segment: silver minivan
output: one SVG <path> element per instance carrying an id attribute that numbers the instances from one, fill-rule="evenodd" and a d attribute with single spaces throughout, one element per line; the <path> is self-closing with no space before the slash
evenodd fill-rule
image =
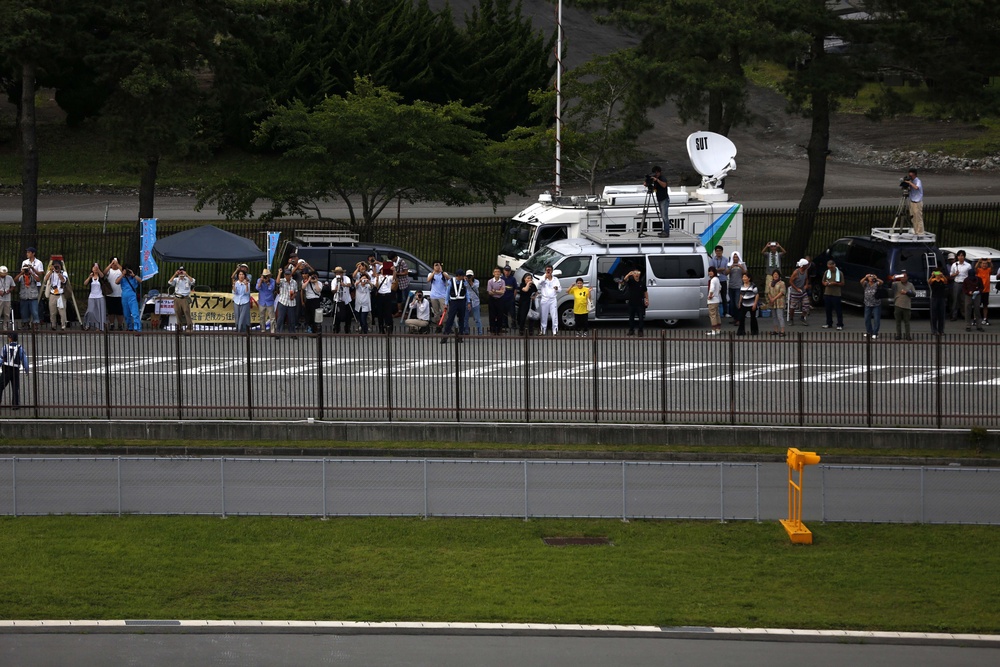
<path id="1" fill-rule="evenodd" d="M 640 235 L 635 233 L 610 235 L 587 232 L 581 238 L 556 241 L 538 251 L 516 270 L 515 277 L 519 285 L 527 271 L 540 278 L 546 266 L 551 264 L 561 283 L 562 292 L 558 299 L 559 327 L 569 330 L 574 327 L 573 300 L 567 291 L 579 277 L 591 288 L 595 307 L 591 321 L 620 321 L 628 319 L 628 308 L 624 291 L 620 287 L 623 277 L 633 270 L 639 270 L 647 287 L 649 303 L 645 316 L 647 320 L 659 319 L 672 326 L 685 319 L 695 320 L 707 315 L 707 280 L 708 254 L 697 236 L 675 230 L 668 238 Z"/>

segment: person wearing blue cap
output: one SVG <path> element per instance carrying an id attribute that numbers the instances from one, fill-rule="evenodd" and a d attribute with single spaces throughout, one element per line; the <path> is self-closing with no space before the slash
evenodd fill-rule
<path id="1" fill-rule="evenodd" d="M 8 336 L 8 341 L 0 351 L 0 401 L 7 386 L 12 384 L 12 406 L 14 410 L 18 410 L 20 406 L 20 372 L 22 368 L 27 375 L 29 371 L 29 364 L 26 352 L 18 342 L 18 334 L 12 331 Z"/>

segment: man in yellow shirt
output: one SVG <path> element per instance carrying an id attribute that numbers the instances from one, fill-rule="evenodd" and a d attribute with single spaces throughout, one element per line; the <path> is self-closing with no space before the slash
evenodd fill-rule
<path id="1" fill-rule="evenodd" d="M 582 278 L 578 278 L 575 283 L 567 292 L 573 296 L 574 301 L 573 310 L 575 319 L 574 326 L 577 336 L 585 337 L 589 334 L 588 321 L 589 305 L 591 290 L 585 286 Z"/>

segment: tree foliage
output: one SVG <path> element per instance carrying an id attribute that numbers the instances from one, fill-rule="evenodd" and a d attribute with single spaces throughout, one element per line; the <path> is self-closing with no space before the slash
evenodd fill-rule
<path id="1" fill-rule="evenodd" d="M 199 206 L 216 203 L 220 212 L 232 218 L 254 217 L 253 203 L 261 198 L 271 201 L 271 208 L 260 216 L 267 218 L 318 211 L 321 202 L 340 198 L 350 209 L 352 226 L 370 225 L 394 199 L 439 201 L 455 205 L 486 202 L 501 203 L 507 193 L 520 190 L 521 174 L 503 157 L 495 144 L 480 129 L 482 109 L 451 102 L 442 105 L 420 101 L 405 103 L 401 95 L 359 76 L 348 94 L 329 97 L 312 108 L 299 101 L 276 108 L 259 126 L 255 141 L 276 147 L 295 170 L 290 181 L 252 183 L 228 181 L 208 188 L 201 192 Z"/>

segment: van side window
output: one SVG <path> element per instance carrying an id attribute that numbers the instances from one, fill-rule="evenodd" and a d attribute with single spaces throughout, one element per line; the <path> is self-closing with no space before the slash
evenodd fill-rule
<path id="1" fill-rule="evenodd" d="M 705 277 L 704 261 L 701 255 L 675 255 L 673 256 L 649 256 L 648 260 L 653 274 L 658 279 L 700 279 Z"/>
<path id="2" fill-rule="evenodd" d="M 561 224 L 554 226 L 545 226 L 541 227 L 538 233 L 538 239 L 536 247 L 541 248 L 556 241 L 567 239 L 567 228 Z"/>
<path id="3" fill-rule="evenodd" d="M 836 242 L 829 250 L 830 257 L 837 262 L 845 262 L 850 244 L 850 240 L 842 240 Z"/>
<path id="4" fill-rule="evenodd" d="M 591 261 L 591 256 L 569 256 L 556 267 L 561 271 L 561 278 L 565 278 L 583 276 L 589 275 L 589 268 Z"/>
<path id="5" fill-rule="evenodd" d="M 625 257 L 605 256 L 598 258 L 598 284 L 601 290 L 617 289 L 624 276 L 633 270 L 638 270 L 645 275 L 645 262 L 643 257 Z"/>

